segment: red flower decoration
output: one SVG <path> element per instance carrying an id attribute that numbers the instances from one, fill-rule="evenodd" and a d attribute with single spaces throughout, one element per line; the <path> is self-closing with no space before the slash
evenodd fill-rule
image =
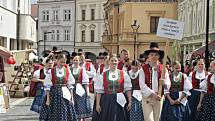
<path id="1" fill-rule="evenodd" d="M 7 60 L 7 64 L 15 64 L 16 62 L 13 56 L 10 56 Z"/>

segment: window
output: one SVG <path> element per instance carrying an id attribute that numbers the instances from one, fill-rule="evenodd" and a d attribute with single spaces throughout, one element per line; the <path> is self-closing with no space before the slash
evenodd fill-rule
<path id="1" fill-rule="evenodd" d="M 94 38 L 95 40 L 95 34 L 94 30 L 91 30 L 91 42 L 95 42 Z"/>
<path id="2" fill-rule="evenodd" d="M 59 40 L 60 38 L 60 34 L 59 30 L 56 30 L 56 40 Z"/>
<path id="3" fill-rule="evenodd" d="M 53 20 L 56 21 L 58 20 L 58 12 L 59 11 L 55 10 L 53 12 Z"/>
<path id="4" fill-rule="evenodd" d="M 42 20 L 45 21 L 49 21 L 49 11 L 48 10 L 44 10 L 43 12 L 42 10 L 42 17 L 43 15 Z"/>
<path id="5" fill-rule="evenodd" d="M 82 42 L 85 42 L 85 30 L 81 31 L 81 38 Z"/>
<path id="6" fill-rule="evenodd" d="M 55 39 L 55 30 L 52 30 L 51 38 L 53 42 Z"/>
<path id="7" fill-rule="evenodd" d="M 157 28 L 159 20 L 159 17 L 153 16 L 151 16 L 150 21 L 150 32 L 152 33 L 156 33 L 157 32 Z"/>
<path id="8" fill-rule="evenodd" d="M 68 41 L 69 39 L 70 41 L 70 31 L 68 30 L 64 30 L 64 40 Z"/>
<path id="9" fill-rule="evenodd" d="M 95 9 L 91 9 L 91 20 L 95 20 Z"/>
<path id="10" fill-rule="evenodd" d="M 43 33 L 43 40 L 46 41 L 47 39 L 47 32 L 45 30 Z"/>
<path id="11" fill-rule="evenodd" d="M 67 21 L 71 20 L 71 10 L 64 10 L 64 20 L 68 20 Z"/>
<path id="12" fill-rule="evenodd" d="M 82 10 L 82 20 L 86 20 L 85 19 L 86 10 Z"/>

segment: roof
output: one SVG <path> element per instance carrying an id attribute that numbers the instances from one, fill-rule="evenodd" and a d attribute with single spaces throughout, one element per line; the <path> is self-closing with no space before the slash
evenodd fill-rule
<path id="1" fill-rule="evenodd" d="M 193 52 L 192 53 L 191 58 L 194 59 L 199 58 L 203 58 L 205 54 L 205 49 L 206 49 L 205 45 L 201 47 Z M 215 40 L 213 41 L 211 41 L 208 45 L 209 53 L 211 56 L 214 52 L 215 54 Z M 213 58 L 215 58 L 214 56 Z"/>

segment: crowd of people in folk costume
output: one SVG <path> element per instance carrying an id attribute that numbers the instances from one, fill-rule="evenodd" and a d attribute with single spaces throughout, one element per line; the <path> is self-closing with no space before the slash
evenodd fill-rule
<path id="1" fill-rule="evenodd" d="M 205 71 L 205 64 L 203 59 L 199 59 L 191 72 L 182 73 L 180 62 L 176 61 L 170 66 L 162 67 L 162 60 L 164 57 L 164 51 L 160 50 L 157 43 L 150 43 L 150 48 L 143 53 L 138 60 L 130 61 L 128 51 L 125 49 L 122 50 L 119 56 L 105 52 L 98 55 L 96 62 L 94 66 L 91 60 L 85 58 L 85 54 L 81 51 L 77 53 L 72 52 L 72 64 L 66 64 L 66 55 L 58 53 L 57 57 L 52 51 L 43 61 L 43 66 L 37 70 L 35 70 L 31 85 L 31 94 L 35 96 L 31 109 L 33 111 L 39 113 L 39 120 L 44 121 L 85 121 L 86 119 L 91 117 L 93 121 L 215 121 L 215 60 L 210 62 L 210 72 Z"/>

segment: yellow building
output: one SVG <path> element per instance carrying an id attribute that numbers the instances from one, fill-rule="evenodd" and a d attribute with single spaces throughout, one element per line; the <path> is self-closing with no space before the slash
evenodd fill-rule
<path id="1" fill-rule="evenodd" d="M 177 4 L 176 0 L 108 0 L 106 4 L 104 6 L 105 12 L 106 28 L 107 28 L 103 35 L 102 45 L 110 52 L 115 53 L 119 53 L 122 49 L 126 49 L 129 50 L 130 54 L 130 58 L 134 58 L 134 55 L 136 59 L 140 56 L 139 55 L 149 48 L 150 41 L 151 42 L 158 42 L 159 44 L 160 49 L 164 50 L 165 46 L 166 38 L 157 37 L 156 34 L 157 27 L 159 20 L 160 16 L 162 18 L 177 19 Z M 135 19 L 140 26 L 136 35 L 131 26 L 134 22 Z M 168 56 L 169 54 L 171 58 L 171 51 L 168 51 Z M 135 55 L 134 53 L 134 48 L 136 48 L 135 51 L 136 49 Z M 159 2 L 152 2 L 154 1 L 161 1 Z M 135 40 L 135 34 L 137 39 Z M 148 1 L 150 2 L 145 2 Z M 135 47 L 133 46 L 136 45 Z"/>

